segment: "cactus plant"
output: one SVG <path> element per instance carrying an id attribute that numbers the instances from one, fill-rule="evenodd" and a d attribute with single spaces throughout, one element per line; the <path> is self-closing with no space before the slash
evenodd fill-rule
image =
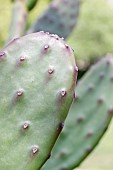
<path id="1" fill-rule="evenodd" d="M 62 129 L 63 124 L 73 99 L 74 88 L 77 74 L 77 70 L 74 58 L 73 51 L 63 40 L 58 37 L 47 34 L 43 32 L 35 33 L 21 38 L 15 39 L 9 44 L 5 47 L 4 47 L 0 53 L 0 72 L 2 73 L 2 77 L 0 77 L 0 85 L 4 88 L 0 88 L 0 95 L 1 93 L 0 102 L 0 169 L 3 170 L 35 170 L 39 169 L 48 158 L 51 150 L 58 136 Z M 64 66 L 62 69 L 62 64 Z"/>
<path id="2" fill-rule="evenodd" d="M 19 38 L 16 38 L 26 34 L 27 13 L 36 5 L 37 0 L 14 0 L 14 9 L 10 32 L 9 41 L 14 38 L 9 44 L 0 51 L 0 69 L 1 73 L 0 82 L 1 87 L 0 92 L 1 96 L 0 101 L 0 170 L 38 170 L 42 168 L 42 170 L 71 170 L 79 165 L 91 152 L 95 147 L 105 132 L 111 120 L 113 111 L 112 94 L 112 90 L 113 77 L 112 73 L 113 69 L 113 57 L 111 55 L 102 60 L 87 72 L 85 77 L 78 83 L 76 92 L 74 92 L 77 74 L 77 69 L 74 57 L 74 52 L 66 43 L 63 39 L 68 37 L 76 24 L 79 12 L 80 0 L 53 0 L 50 4 L 48 8 L 40 18 L 36 20 L 27 33 L 29 33 L 33 33 Z M 34 33 L 33 32 L 40 30 L 50 31 L 45 33 L 42 31 L 38 33 Z M 52 157 L 51 155 L 51 151 L 58 137 L 59 136 L 59 138 L 52 152 Z M 60 137 L 59 135 L 62 130 L 63 126 L 64 129 Z M 50 157 L 50 159 L 43 167 L 43 165 Z M 71 109 L 69 110 L 72 101 L 73 103 Z M 75 95 L 75 101 L 73 102 L 73 98 Z M 69 112 L 67 119 L 65 118 Z M 53 33 L 55 34 L 49 34 L 49 32 Z M 62 37 L 61 39 L 58 35 Z"/>
<path id="3" fill-rule="evenodd" d="M 63 0 L 56 0 L 52 1 L 48 8 L 40 18 L 38 18 L 28 32 L 29 33 L 31 33 L 39 31 L 47 31 L 51 33 L 59 35 L 61 37 L 67 38 L 69 36 L 77 22 L 78 17 L 79 13 L 79 0 L 69 0 L 71 1 Z"/>
<path id="4" fill-rule="evenodd" d="M 80 3 L 79 0 L 70 0 L 68 3 L 67 0 L 53 0 L 50 4 L 48 8 L 41 17 L 36 20 L 29 30 L 28 33 L 32 33 L 40 31 L 42 31 L 42 30 L 47 32 L 59 35 L 60 37 L 67 38 L 70 34 L 77 23 L 77 21 L 79 13 L 79 7 Z M 25 31 L 27 19 L 27 8 L 29 11 L 36 5 L 37 1 L 37 0 L 26 0 L 20 1 L 22 0 L 16 0 L 14 4 L 14 8 L 12 16 L 13 16 L 12 19 L 10 29 L 10 34 L 8 40 L 9 41 L 12 39 L 23 35 Z M 68 23 L 67 25 L 67 21 L 68 19 Z M 67 12 L 68 10 L 68 14 Z"/>
<path id="5" fill-rule="evenodd" d="M 26 29 L 27 21 L 28 11 L 31 11 L 35 6 L 38 0 L 13 0 L 14 2 L 13 8 L 12 17 L 10 28 L 10 32 L 7 42 L 11 41 L 14 38 L 19 37 L 23 35 L 24 35 L 24 33 Z"/>
<path id="6" fill-rule="evenodd" d="M 76 90 L 75 100 L 71 108 L 65 123 L 65 125 L 60 137 L 57 142 L 53 150 L 52 155 L 50 159 L 42 168 L 42 170 L 60 170 L 62 169 L 71 170 L 76 167 L 78 167 L 83 160 L 87 157 L 98 143 L 101 138 L 107 129 L 112 117 L 113 113 L 113 92 L 112 94 L 113 88 L 113 56 L 109 55 L 91 68 L 90 70 L 83 78 L 78 84 Z"/>
<path id="7" fill-rule="evenodd" d="M 12 39 L 23 35 L 25 31 L 26 27 L 27 17 L 28 13 L 27 15 L 27 9 L 25 1 L 17 0 L 14 2 L 13 8 L 12 17 L 10 28 L 9 36 L 7 42 L 11 41 Z"/>

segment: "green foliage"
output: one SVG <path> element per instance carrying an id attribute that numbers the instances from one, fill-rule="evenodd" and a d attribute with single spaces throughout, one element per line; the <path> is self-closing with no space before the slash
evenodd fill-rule
<path id="1" fill-rule="evenodd" d="M 62 129 L 64 121 L 66 117 L 73 99 L 74 88 L 77 74 L 75 71 L 76 68 L 73 51 L 62 39 L 40 32 L 16 39 L 6 46 L 0 53 L 0 72 L 3 74 L 0 77 L 0 86 L 1 84 L 0 93 L 1 97 L 0 98 L 0 170 L 35 170 L 39 169 L 48 158 L 51 150 L 56 140 Z"/>
<path id="2" fill-rule="evenodd" d="M 42 169 L 45 170 L 57 170 L 66 169 L 71 170 L 74 168 L 79 166 L 80 164 L 89 154 L 95 147 L 107 129 L 113 115 L 113 93 L 111 93 L 113 90 L 113 57 L 112 55 L 108 55 L 108 56 L 100 61 L 100 62 L 93 66 L 78 84 L 76 90 L 75 100 L 71 108 L 65 123 L 64 129 L 53 150 L 52 155 L 50 159 L 44 166 Z"/>
<path id="3" fill-rule="evenodd" d="M 84 59 L 89 60 L 93 58 L 97 58 L 104 55 L 108 52 L 113 52 L 113 9 L 113 5 L 110 6 L 109 2 L 108 4 L 108 0 L 100 0 L 102 1 L 96 0 L 84 0 L 81 5 L 81 12 L 77 27 L 70 38 L 69 39 L 68 43 L 74 48 L 78 59 Z"/>
<path id="4" fill-rule="evenodd" d="M 27 7 L 29 11 L 33 9 L 37 3 L 39 1 L 37 0 L 26 0 Z"/>

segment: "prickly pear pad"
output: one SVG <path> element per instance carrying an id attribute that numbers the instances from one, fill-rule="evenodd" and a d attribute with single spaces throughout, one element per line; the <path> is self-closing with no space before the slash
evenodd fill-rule
<path id="1" fill-rule="evenodd" d="M 101 138 L 107 129 L 113 115 L 113 56 L 111 55 L 110 55 L 103 59 L 91 68 L 88 72 L 78 84 L 76 90 L 76 95 L 74 103 L 73 103 L 65 123 L 64 129 L 59 138 L 55 146 L 54 147 L 51 158 L 47 162 L 42 169 L 45 170 L 60 170 L 62 169 L 71 170 L 79 166 L 82 161 L 88 156 L 98 143 Z"/>
<path id="2" fill-rule="evenodd" d="M 47 33 L 41 32 L 32 34 L 19 38 L 15 39 L 3 49 L 0 53 L 0 122 L 0 170 L 38 170 L 47 159 L 49 158 L 50 152 L 62 128 L 62 125 L 66 117 L 73 99 L 74 90 L 77 73 L 77 69 L 75 63 L 73 51 L 64 41 L 57 36 L 50 35 Z"/>

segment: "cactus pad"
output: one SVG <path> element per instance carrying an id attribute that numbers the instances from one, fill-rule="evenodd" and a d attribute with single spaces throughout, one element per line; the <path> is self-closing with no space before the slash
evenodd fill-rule
<path id="1" fill-rule="evenodd" d="M 73 100 L 74 87 L 77 74 L 77 70 L 74 58 L 73 51 L 61 38 L 55 36 L 53 37 L 47 33 L 41 32 L 28 35 L 14 40 L 3 49 L 0 53 L 0 74 L 1 72 L 0 81 L 0 170 L 38 170 L 49 157 L 52 148 L 60 132 L 61 132 L 63 123 L 66 117 L 71 104 Z"/>
<path id="2" fill-rule="evenodd" d="M 47 31 L 51 33 L 59 35 L 61 37 L 67 38 L 72 31 L 77 22 L 78 17 L 79 13 L 79 0 L 54 0 L 50 5 L 43 15 L 37 20 L 36 21 L 31 28 L 30 27 L 29 33 L 40 31 Z"/>
<path id="3" fill-rule="evenodd" d="M 98 143 L 101 138 L 107 129 L 113 114 L 113 56 L 109 55 L 91 68 L 90 70 L 78 84 L 76 90 L 75 100 L 71 108 L 65 123 L 64 129 L 62 132 L 60 137 L 56 143 L 50 160 L 46 163 L 42 169 L 45 170 L 71 170 L 80 165 L 80 164 L 91 152 Z"/>

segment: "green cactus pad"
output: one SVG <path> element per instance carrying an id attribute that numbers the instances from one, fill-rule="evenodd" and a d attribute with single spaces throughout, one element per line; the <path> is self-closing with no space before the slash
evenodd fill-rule
<path id="1" fill-rule="evenodd" d="M 51 33 L 59 35 L 61 37 L 67 38 L 72 31 L 77 22 L 78 17 L 79 13 L 79 0 L 54 0 L 50 5 L 48 8 L 40 18 L 38 18 L 28 32 L 30 33 L 40 31 L 47 31 Z"/>
<path id="2" fill-rule="evenodd" d="M 63 40 L 58 37 L 47 34 L 49 33 L 39 32 L 41 33 L 36 33 L 19 38 L 15 39 L 0 52 L 0 74 L 1 72 L 0 81 L 0 170 L 38 170 L 49 157 L 52 148 L 58 136 L 62 129 L 63 123 L 66 117 L 73 99 L 74 88 L 77 74 L 77 70 L 74 58 L 73 51 Z"/>
<path id="3" fill-rule="evenodd" d="M 51 158 L 44 166 L 42 169 L 45 170 L 71 170 L 79 166 L 82 161 L 88 156 L 98 143 L 101 138 L 107 129 L 113 114 L 113 56 L 109 55 L 91 68 L 89 72 L 84 76 L 82 80 L 78 83 L 76 91 L 75 100 L 71 108 L 65 123 L 64 129 L 53 150 Z"/>

